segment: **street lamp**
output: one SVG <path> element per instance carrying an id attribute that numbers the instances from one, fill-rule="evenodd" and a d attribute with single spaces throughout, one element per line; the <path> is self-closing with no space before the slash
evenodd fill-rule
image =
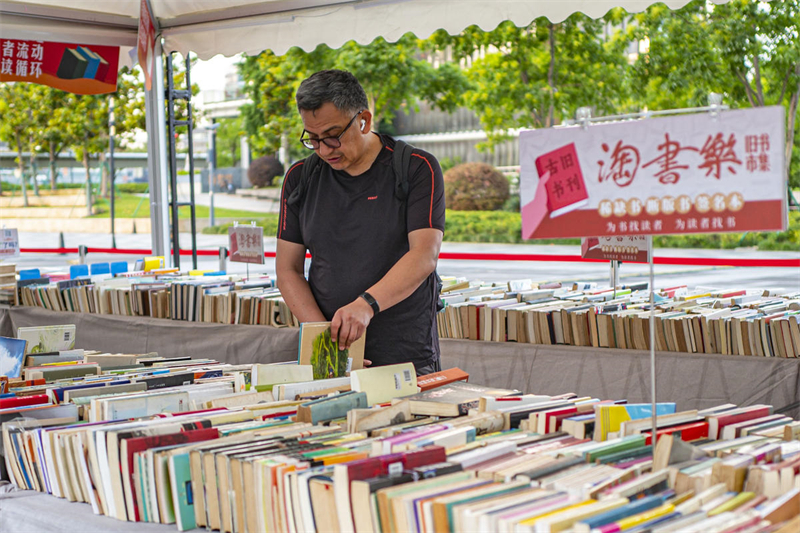
<path id="1" fill-rule="evenodd" d="M 209 135 L 207 153 L 207 159 L 209 171 L 208 183 L 209 185 L 209 224 L 212 228 L 215 224 L 214 207 L 214 189 L 213 191 L 216 163 L 216 131 L 220 124 L 215 122 L 212 118 L 212 123 L 206 127 Z"/>

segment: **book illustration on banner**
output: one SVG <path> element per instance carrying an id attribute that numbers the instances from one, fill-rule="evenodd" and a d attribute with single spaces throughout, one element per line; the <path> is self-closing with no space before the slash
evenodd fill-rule
<path id="1" fill-rule="evenodd" d="M 538 157 L 535 162 L 540 179 L 544 178 L 545 174 L 549 173 L 549 179 L 546 183 L 545 188 L 547 192 L 547 207 L 550 217 L 554 218 L 573 211 L 587 205 L 589 201 L 588 193 L 585 184 L 574 143 L 570 143 Z"/>
<path id="2" fill-rule="evenodd" d="M 74 48 L 65 48 L 62 55 L 56 75 L 62 79 L 76 79 L 80 78 L 91 79 L 98 79 L 103 80 L 108 72 L 109 64 L 102 56 L 95 52 L 84 46 L 77 46 Z"/>
<path id="3" fill-rule="evenodd" d="M 339 350 L 338 343 L 331 340 L 331 322 L 318 322 L 314 323 L 304 323 L 300 325 L 300 331 L 298 361 L 300 365 L 312 365 L 314 379 L 324 379 L 346 376 L 351 370 L 363 369 L 363 364 L 366 334 L 357 340 L 347 350 Z"/>
<path id="4" fill-rule="evenodd" d="M 20 377 L 23 362 L 25 354 L 26 341 L 24 340 L 5 337 L 0 337 L 0 374 L 12 378 L 16 378 Z"/>
<path id="5" fill-rule="evenodd" d="M 31 354 L 66 351 L 73 349 L 75 344 L 76 330 L 76 326 L 72 324 L 64 325 L 39 326 L 31 327 L 20 327 L 17 331 L 17 338 L 27 341 L 26 353 Z"/>

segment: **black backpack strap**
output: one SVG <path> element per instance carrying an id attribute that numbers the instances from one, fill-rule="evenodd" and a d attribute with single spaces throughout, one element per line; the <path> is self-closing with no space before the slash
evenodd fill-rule
<path id="1" fill-rule="evenodd" d="M 404 141 L 396 140 L 393 155 L 393 167 L 395 175 L 395 196 L 402 201 L 406 201 L 408 197 L 409 187 L 408 176 L 413 147 Z"/>
<path id="2" fill-rule="evenodd" d="M 302 202 L 305 196 L 310 181 L 320 166 L 321 158 L 315 153 L 313 153 L 305 159 L 301 169 L 301 174 L 300 181 L 289 196 L 287 203 L 290 205 L 294 205 Z"/>

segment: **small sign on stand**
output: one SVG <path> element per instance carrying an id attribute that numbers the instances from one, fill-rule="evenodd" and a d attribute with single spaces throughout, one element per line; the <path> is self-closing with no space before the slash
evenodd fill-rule
<path id="1" fill-rule="evenodd" d="M 229 241 L 230 261 L 243 263 L 247 263 L 247 277 L 249 280 L 249 264 L 264 264 L 264 255 L 263 228 L 258 226 L 253 222 L 249 225 L 240 225 L 234 221 L 234 225 L 228 228 Z"/>
<path id="2" fill-rule="evenodd" d="M 20 253 L 19 238 L 17 229 L 0 229 L 0 261 L 7 260 L 19 257 Z"/>

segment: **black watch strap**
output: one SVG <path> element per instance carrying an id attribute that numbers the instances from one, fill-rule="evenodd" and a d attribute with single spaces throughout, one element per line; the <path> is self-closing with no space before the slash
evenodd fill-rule
<path id="1" fill-rule="evenodd" d="M 360 296 L 362 298 L 369 304 L 373 311 L 373 314 L 376 315 L 380 312 L 380 307 L 378 303 L 372 295 L 367 292 L 363 292 Z"/>

